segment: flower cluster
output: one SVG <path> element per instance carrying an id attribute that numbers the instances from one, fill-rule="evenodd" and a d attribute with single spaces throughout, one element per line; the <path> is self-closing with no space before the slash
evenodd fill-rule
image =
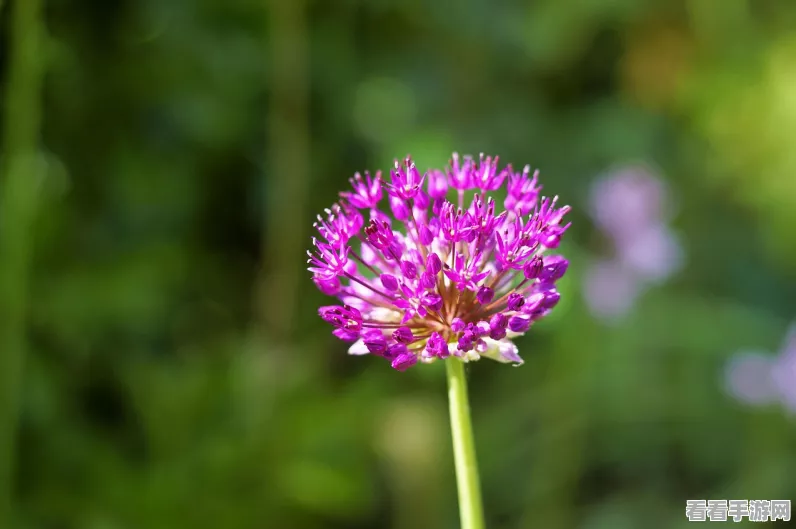
<path id="1" fill-rule="evenodd" d="M 584 283 L 586 303 L 596 317 L 611 319 L 622 316 L 628 312 L 637 298 L 648 286 L 662 282 L 682 267 L 684 259 L 683 251 L 676 237 L 667 224 L 668 193 L 663 181 L 643 166 L 625 166 L 596 181 L 591 190 L 591 215 L 596 226 L 612 243 L 615 253 L 612 259 L 602 259 L 595 262 L 588 268 Z"/>
<path id="2" fill-rule="evenodd" d="M 422 174 L 408 156 L 403 162 L 396 161 L 388 184 L 379 173 L 353 176 L 350 190 L 340 193 L 341 200 L 317 219 L 318 238 L 313 238 L 314 252 L 308 252 L 313 281 L 324 294 L 338 297 L 342 304 L 319 308 L 321 318 L 335 327 L 334 336 L 352 343 L 350 354 L 372 354 L 387 358 L 395 369 L 404 370 L 419 362 L 431 362 L 454 355 L 467 362 L 483 356 L 516 365 L 523 363 L 511 338 L 524 334 L 534 322 L 546 315 L 560 301 L 555 282 L 565 274 L 569 262 L 560 255 L 549 255 L 547 250 L 556 249 L 569 224 L 562 223 L 569 206 L 558 207 L 556 199 L 541 198 L 537 172 L 532 174 L 528 166 L 521 172 L 498 167 L 498 157 L 459 157 L 455 152 L 446 170 L 431 169 Z M 506 186 L 505 210 L 499 213 L 495 199 L 488 194 Z M 392 216 L 387 214 L 381 204 L 385 198 Z"/>

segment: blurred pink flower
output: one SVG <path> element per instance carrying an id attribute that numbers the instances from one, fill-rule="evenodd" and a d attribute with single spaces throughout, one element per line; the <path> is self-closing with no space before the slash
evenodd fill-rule
<path id="1" fill-rule="evenodd" d="M 774 356 L 756 352 L 739 352 L 729 362 L 726 371 L 726 387 L 729 393 L 738 400 L 747 404 L 759 406 L 771 404 L 778 402 L 791 412 L 796 414 L 796 323 L 789 330 L 784 344 L 778 355 Z"/>
<path id="2" fill-rule="evenodd" d="M 587 270 L 584 285 L 585 299 L 587 304 L 592 312 L 607 319 L 617 318 L 627 313 L 635 301 L 638 294 L 638 282 L 622 268 L 621 263 L 611 260 L 594 262 Z"/>
<path id="3" fill-rule="evenodd" d="M 591 192 L 591 214 L 597 226 L 616 240 L 634 239 L 638 233 L 664 220 L 664 211 L 668 197 L 668 192 L 663 182 L 646 167 L 639 165 L 630 165 L 618 169 L 599 179 L 593 184 Z"/>
<path id="4" fill-rule="evenodd" d="M 664 224 L 653 224 L 638 233 L 636 237 L 625 241 L 617 241 L 617 256 L 639 280 L 657 283 L 665 280 L 682 267 L 684 260 L 683 250 L 673 233 Z"/>
<path id="5" fill-rule="evenodd" d="M 792 412 L 796 413 L 796 323 L 790 327 L 783 349 L 772 368 L 772 376 L 779 393 L 782 404 Z"/>
<path id="6" fill-rule="evenodd" d="M 668 191 L 664 182 L 645 166 L 631 165 L 622 167 L 595 181 L 590 194 L 590 212 L 595 224 L 612 242 L 614 254 L 611 260 L 601 260 L 594 263 L 586 273 L 584 292 L 587 304 L 595 316 L 608 319 L 615 319 L 624 315 L 631 309 L 638 296 L 651 284 L 660 283 L 682 268 L 685 259 L 683 250 L 676 237 L 667 226 L 669 204 Z"/>
<path id="7" fill-rule="evenodd" d="M 733 357 L 728 364 L 726 374 L 727 390 L 737 399 L 742 402 L 753 405 L 765 405 L 778 401 L 778 393 L 772 375 L 773 359 L 768 355 L 758 352 L 742 352 Z"/>

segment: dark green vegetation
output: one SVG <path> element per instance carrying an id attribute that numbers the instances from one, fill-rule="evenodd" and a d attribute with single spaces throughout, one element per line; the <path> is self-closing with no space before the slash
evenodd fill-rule
<path id="1" fill-rule="evenodd" d="M 357 170 L 386 168 L 410 151 L 421 167 L 444 165 L 451 151 L 500 154 L 502 160 L 540 167 L 545 190 L 574 206 L 563 252 L 572 260 L 557 310 L 518 343 L 526 364 L 518 369 L 485 361 L 470 367 L 469 380 L 489 528 L 618 529 L 685 527 L 686 498 L 796 499 L 793 419 L 781 406 L 754 408 L 738 403 L 724 391 L 724 365 L 738 349 L 777 350 L 796 311 L 796 161 L 791 154 L 796 133 L 796 4 L 785 0 L 666 0 L 462 2 L 453 10 L 443 2 L 190 0 L 94 1 L 44 1 L 47 38 L 30 59 L 45 65 L 38 163 L 19 172 L 39 179 L 34 228 L 26 227 L 27 206 L 9 210 L 8 164 L 3 162 L 1 315 L 2 387 L 22 391 L 3 435 L 15 424 L 14 527 L 66 529 L 455 528 L 457 513 L 442 364 L 398 374 L 383 361 L 350 357 L 315 313 L 328 300 L 316 292 L 304 268 L 312 221 Z M 684 270 L 640 296 L 630 314 L 610 325 L 594 318 L 583 302 L 583 278 L 591 261 L 612 251 L 587 216 L 589 185 L 600 173 L 637 160 L 657 168 L 678 199 L 672 224 L 688 258 Z M 8 0 L 1 11 L 4 148 L 22 151 L 37 118 L 35 81 L 20 93 L 13 80 L 14 4 Z M 19 337 L 26 351 L 23 378 L 12 376 Z"/>

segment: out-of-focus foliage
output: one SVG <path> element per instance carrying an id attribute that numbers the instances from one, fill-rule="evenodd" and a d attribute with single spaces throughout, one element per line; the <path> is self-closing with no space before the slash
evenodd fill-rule
<path id="1" fill-rule="evenodd" d="M 37 223 L 29 294 L 28 341 L 17 458 L 17 524 L 24 528 L 103 529 L 393 527 L 397 529 L 456 527 L 456 498 L 442 372 L 437 365 L 396 373 L 383 362 L 350 357 L 315 313 L 325 301 L 302 271 L 314 214 L 330 204 L 355 170 L 386 168 L 409 151 L 421 167 L 444 165 L 452 151 L 498 153 L 503 161 L 540 167 L 546 191 L 575 207 L 564 251 L 572 260 L 559 309 L 518 344 L 527 364 L 518 370 L 482 361 L 468 371 L 489 528 L 684 528 L 686 498 L 796 499 L 794 418 L 777 405 L 756 409 L 736 402 L 725 392 L 725 364 L 739 350 L 777 350 L 796 311 L 796 90 L 796 4 L 787 0 L 551 0 L 456 3 L 405 1 L 288 2 L 153 0 L 111 2 L 51 0 L 45 3 L 49 35 L 41 151 L 44 204 Z M 677 202 L 671 225 L 687 259 L 676 275 L 644 291 L 622 318 L 604 321 L 588 311 L 583 282 L 589 265 L 611 253 L 609 242 L 587 215 L 593 179 L 617 167 L 640 163 L 656 167 Z M 299 283 L 272 281 L 299 273 Z M 4 8 L 3 58 L 9 20 Z"/>

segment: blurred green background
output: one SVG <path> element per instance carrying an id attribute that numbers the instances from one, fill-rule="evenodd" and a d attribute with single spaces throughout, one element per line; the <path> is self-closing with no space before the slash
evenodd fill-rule
<path id="1" fill-rule="evenodd" d="M 421 168 L 444 165 L 452 152 L 500 154 L 502 162 L 539 167 L 545 190 L 574 207 L 563 251 L 572 260 L 558 309 L 518 342 L 526 364 L 520 369 L 485 361 L 470 366 L 468 374 L 489 528 L 653 529 L 686 527 L 685 499 L 796 499 L 796 404 L 786 405 L 796 385 L 796 368 L 778 367 L 779 395 L 755 406 L 728 388 L 726 367 L 739 351 L 757 350 L 774 362 L 796 310 L 796 3 L 788 0 L 552 0 L 475 2 L 251 0 L 45 0 L 7 0 L 2 7 L 3 183 L 0 205 L 0 421 L 0 457 L 14 463 L 10 474 L 1 471 L 0 527 L 51 529 L 455 528 L 458 520 L 442 365 L 422 366 L 401 374 L 374 358 L 350 358 L 315 311 L 331 301 L 316 291 L 304 266 L 315 213 L 330 205 L 355 171 L 389 168 L 393 159 L 411 153 Z M 592 220 L 592 184 L 624 167 L 641 165 L 667 185 L 670 205 L 661 222 L 679 241 L 682 265 L 641 288 L 625 310 L 606 319 L 589 301 L 591 266 L 617 257 L 612 238 Z M 601 297 L 614 295 L 617 288 L 601 284 Z"/>

